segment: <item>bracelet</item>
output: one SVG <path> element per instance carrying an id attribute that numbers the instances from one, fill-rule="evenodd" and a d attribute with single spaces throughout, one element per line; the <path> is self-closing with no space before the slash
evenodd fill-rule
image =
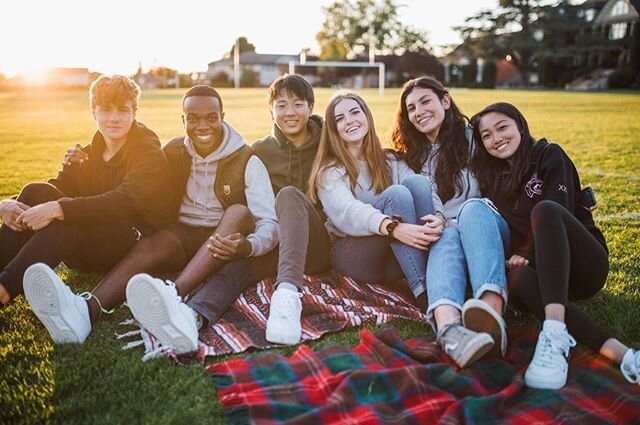
<path id="1" fill-rule="evenodd" d="M 393 233 L 393 232 L 398 225 L 403 222 L 403 221 L 402 217 L 393 215 L 390 219 L 390 223 L 387 224 L 386 229 L 388 234 L 387 236 L 390 241 L 394 240 Z"/>

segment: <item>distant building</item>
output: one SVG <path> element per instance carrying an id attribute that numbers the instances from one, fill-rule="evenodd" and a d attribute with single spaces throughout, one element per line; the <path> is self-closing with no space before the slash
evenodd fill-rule
<path id="1" fill-rule="evenodd" d="M 299 61 L 299 55 L 277 54 L 261 54 L 253 52 L 244 52 L 240 54 L 239 60 L 241 75 L 245 71 L 245 79 L 248 74 L 253 75 L 251 86 L 269 86 L 274 79 L 288 71 L 290 61 Z M 222 80 L 222 75 L 226 76 L 227 81 L 234 82 L 234 62 L 233 58 L 227 58 L 209 63 L 206 73 L 206 79 L 210 81 Z"/>

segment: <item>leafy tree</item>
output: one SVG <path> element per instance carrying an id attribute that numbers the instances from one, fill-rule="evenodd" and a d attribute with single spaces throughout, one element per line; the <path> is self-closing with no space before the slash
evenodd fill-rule
<path id="1" fill-rule="evenodd" d="M 241 35 L 236 41 L 228 52 L 224 54 L 223 58 L 227 59 L 228 58 L 233 58 L 236 43 L 239 43 L 239 53 L 248 52 L 256 52 L 256 46 L 249 42 L 247 38 Z"/>
<path id="2" fill-rule="evenodd" d="M 509 57 L 512 62 L 519 70 L 523 78 L 524 84 L 528 84 L 529 74 L 532 69 L 532 59 L 539 45 L 539 37 L 540 33 L 534 24 L 550 4 L 549 0 L 498 0 L 498 7 L 491 10 L 482 10 L 477 14 L 466 19 L 466 25 L 456 27 L 463 39 L 471 45 L 479 55 L 493 56 L 495 58 L 502 58 Z"/>
<path id="3" fill-rule="evenodd" d="M 352 59 L 367 52 L 372 40 L 376 50 L 379 54 L 401 54 L 407 51 L 413 52 L 428 49 L 427 37 L 425 33 L 404 25 L 399 20 L 398 13 L 399 5 L 393 0 L 347 0 L 335 2 L 322 9 L 326 17 L 321 30 L 317 33 L 316 38 L 321 49 L 320 58 L 326 60 L 337 60 Z"/>

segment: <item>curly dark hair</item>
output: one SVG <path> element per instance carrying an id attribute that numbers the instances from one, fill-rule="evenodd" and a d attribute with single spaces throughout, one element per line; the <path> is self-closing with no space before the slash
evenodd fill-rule
<path id="1" fill-rule="evenodd" d="M 462 193 L 463 187 L 462 169 L 468 165 L 470 153 L 469 142 L 466 137 L 465 131 L 468 119 L 459 109 L 442 84 L 432 77 L 424 76 L 407 81 L 403 86 L 399 104 L 396 113 L 394 126 L 392 130 L 392 146 L 402 159 L 406 161 L 410 168 L 419 174 L 433 147 L 424 134 L 417 130 L 409 120 L 406 99 L 409 94 L 416 88 L 430 89 L 435 93 L 441 102 L 446 96 L 450 101 L 450 106 L 445 112 L 445 116 L 438 135 L 439 151 L 437 158 L 435 177 L 438 193 L 443 202 L 450 200 L 458 193 Z"/>

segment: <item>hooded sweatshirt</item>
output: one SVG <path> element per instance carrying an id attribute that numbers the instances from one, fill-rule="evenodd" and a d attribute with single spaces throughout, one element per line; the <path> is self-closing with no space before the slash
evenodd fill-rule
<path id="1" fill-rule="evenodd" d="M 543 200 L 551 200 L 561 205 L 574 215 L 595 238 L 607 249 L 606 241 L 602 233 L 595 225 L 591 211 L 581 206 L 579 200 L 581 188 L 578 173 L 573 162 L 559 145 L 549 142 L 545 139 L 541 139 L 533 146 L 526 180 L 522 183 L 520 192 L 514 199 L 502 194 L 492 200 L 509 225 L 511 232 L 513 252 L 527 258 L 533 238 L 531 220 L 531 211 L 536 204 Z"/>
<path id="2" fill-rule="evenodd" d="M 65 165 L 55 178 L 48 181 L 63 192 L 66 197 L 58 201 L 64 213 L 64 222 L 87 225 L 94 225 L 122 220 L 130 220 L 141 230 L 161 227 L 171 222 L 173 218 L 170 193 L 166 189 L 169 183 L 167 160 L 163 152 L 157 135 L 141 123 L 135 120 L 122 147 L 110 160 L 104 161 L 102 156 L 106 146 L 103 135 L 98 131 L 94 134 L 92 142 L 81 149 L 88 154 L 88 159 L 80 164 Z"/>
<path id="3" fill-rule="evenodd" d="M 170 161 L 181 162 L 187 155 L 191 163 L 190 171 L 181 195 L 178 218 L 179 222 L 196 227 L 216 227 L 224 213 L 224 209 L 214 190 L 214 185 L 220 161 L 247 145 L 246 141 L 240 133 L 231 126 L 225 122 L 223 126 L 223 138 L 219 147 L 213 152 L 203 158 L 196 150 L 191 140 L 187 137 L 170 142 L 165 149 L 172 152 L 168 157 Z M 255 231 L 247 237 L 252 247 L 251 255 L 262 255 L 272 249 L 277 243 L 277 225 L 275 211 L 275 198 L 272 190 L 268 173 L 262 161 L 254 155 L 248 161 L 245 170 L 245 194 L 247 201 L 247 206 L 253 215 L 256 222 Z M 176 149 L 175 143 L 183 143 L 182 149 Z M 182 153 L 175 156 L 176 150 Z"/>
<path id="4" fill-rule="evenodd" d="M 300 147 L 294 146 L 274 123 L 272 130 L 272 134 L 255 142 L 252 146 L 269 171 L 273 189 L 276 194 L 285 186 L 294 186 L 306 194 L 308 187 L 308 182 L 312 166 L 315 159 L 319 143 L 323 121 L 319 115 L 312 115 L 306 127 L 310 133 L 310 139 Z"/>

